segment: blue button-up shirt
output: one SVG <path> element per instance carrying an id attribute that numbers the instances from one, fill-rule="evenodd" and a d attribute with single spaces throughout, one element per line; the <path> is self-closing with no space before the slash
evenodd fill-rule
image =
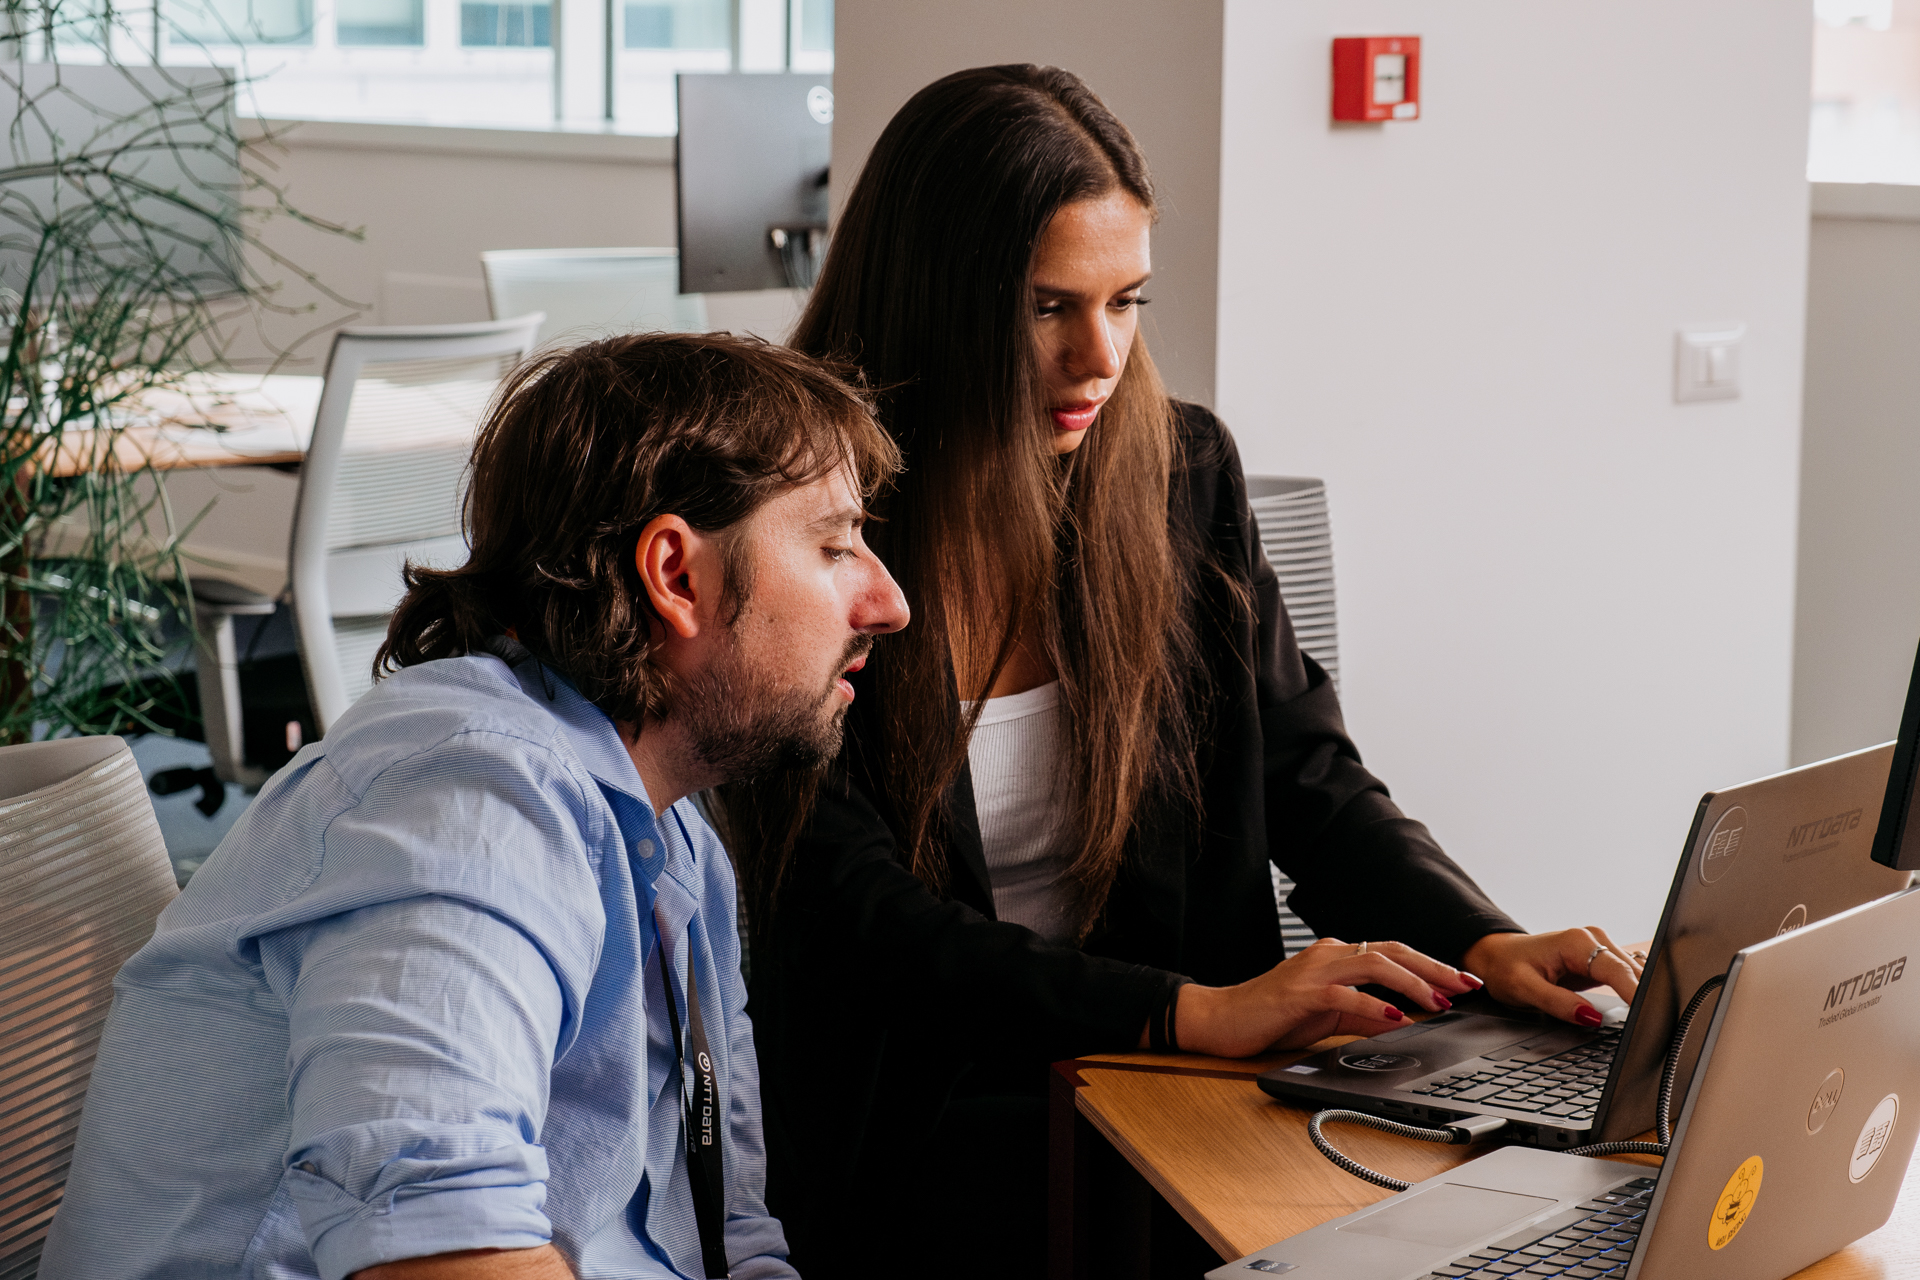
<path id="1" fill-rule="evenodd" d="M 118 1280 L 123 1277 L 340 1277 L 381 1262 L 472 1248 L 524 1249 L 553 1241 L 581 1277 L 697 1277 L 703 1274 L 682 1135 L 682 1102 L 663 999 L 684 1002 L 689 961 L 724 1092 L 725 1242 L 735 1278 L 791 1277 L 781 1225 L 767 1215 L 757 1071 L 741 976 L 733 875 L 722 847 L 689 801 L 657 815 L 609 718 L 541 664 L 479 655 L 412 666 L 384 681 L 277 775 L 160 921 L 155 937 L 123 968 L 86 1103 L 76 1162 L 41 1265 L 45 1280 Z"/>

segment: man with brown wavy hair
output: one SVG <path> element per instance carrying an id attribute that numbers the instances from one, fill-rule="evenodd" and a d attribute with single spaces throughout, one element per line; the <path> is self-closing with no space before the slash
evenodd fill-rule
<path id="1" fill-rule="evenodd" d="M 906 624 L 902 595 L 861 538 L 865 498 L 899 463 L 861 393 L 837 369 L 777 347 L 721 335 L 634 335 L 540 357 L 511 376 L 477 439 L 467 511 L 472 555 L 458 570 L 413 569 L 376 667 L 393 672 L 273 779 L 120 975 L 66 1198 L 41 1273 L 58 1277 L 290 1275 L 388 1280 L 625 1276 L 791 1277 L 781 1225 L 766 1213 L 757 1067 L 745 1006 L 731 866 L 689 795 L 726 780 L 831 759 L 871 639 Z"/>

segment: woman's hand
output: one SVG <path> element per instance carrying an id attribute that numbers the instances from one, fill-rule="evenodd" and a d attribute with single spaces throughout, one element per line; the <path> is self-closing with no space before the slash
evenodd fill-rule
<path id="1" fill-rule="evenodd" d="M 1479 980 L 1397 942 L 1356 944 L 1324 937 L 1255 979 L 1224 989 L 1191 984 L 1181 989 L 1176 1014 L 1176 1038 L 1183 1051 L 1242 1058 L 1270 1049 L 1297 1048 L 1334 1034 L 1375 1035 L 1404 1023 L 1401 1010 L 1354 989 L 1360 985 L 1378 983 L 1435 1012 L 1452 1007 L 1449 998 L 1480 987 Z"/>
<path id="2" fill-rule="evenodd" d="M 1596 926 L 1541 934 L 1498 933 L 1482 937 L 1462 957 L 1470 969 L 1486 981 L 1488 993 L 1505 1004 L 1536 1009 L 1581 1026 L 1596 1027 L 1603 1021 L 1599 1010 L 1575 992 L 1603 985 L 1611 987 L 1624 1001 L 1632 1002 L 1641 973 L 1641 958 L 1612 942 L 1604 930 Z"/>

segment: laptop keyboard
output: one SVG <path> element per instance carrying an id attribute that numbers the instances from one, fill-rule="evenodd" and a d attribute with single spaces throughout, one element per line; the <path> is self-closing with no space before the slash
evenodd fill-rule
<path id="1" fill-rule="evenodd" d="M 1556 1276 L 1568 1280 L 1616 1280 L 1626 1274 L 1655 1184 L 1654 1178 L 1639 1178 L 1544 1222 L 1536 1224 L 1429 1273 L 1425 1280 L 1530 1280 Z"/>
<path id="2" fill-rule="evenodd" d="M 1596 1033 L 1596 1038 L 1555 1056 L 1531 1063 L 1493 1066 L 1482 1059 L 1451 1076 L 1422 1083 L 1409 1091 L 1425 1097 L 1535 1113 L 1543 1118 L 1579 1122 L 1591 1120 L 1599 1104 L 1619 1041 L 1620 1027 L 1607 1027 Z"/>

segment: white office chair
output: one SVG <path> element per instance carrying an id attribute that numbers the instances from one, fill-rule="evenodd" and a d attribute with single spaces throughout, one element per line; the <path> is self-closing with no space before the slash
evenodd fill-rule
<path id="1" fill-rule="evenodd" d="M 177 891 L 164 844 L 134 756 L 118 737 L 85 737 L 0 748 L 0 1279 L 33 1277 L 47 1230 L 62 1198 L 86 1090 L 119 967 L 152 935 L 156 917 Z"/>
<path id="2" fill-rule="evenodd" d="M 1263 551 L 1279 578 L 1281 591 L 1301 649 L 1323 666 L 1338 689 L 1339 661 L 1330 525 L 1324 481 L 1302 477 L 1248 476 L 1248 493 Z M 1295 884 L 1273 868 L 1273 884 L 1287 954 L 1293 954 L 1314 940 L 1312 930 L 1285 906 Z"/>
<path id="3" fill-rule="evenodd" d="M 400 571 L 406 562 L 449 567 L 464 562 L 467 551 L 461 515 L 465 473 L 479 422 L 503 376 L 532 350 L 542 317 L 538 312 L 503 320 L 453 325 L 340 329 L 334 340 L 301 480 L 292 533 L 289 578 L 298 641 L 317 732 L 321 735 L 372 683 L 371 662 L 404 589 Z M 229 583 L 197 578 L 193 583 L 199 633 L 200 697 L 216 778 L 255 787 L 265 779 L 261 770 L 244 765 L 238 671 L 231 617 L 272 611 L 272 599 Z"/>
<path id="4" fill-rule="evenodd" d="M 481 253 L 491 312 L 496 317 L 540 311 L 547 316 L 537 341 L 560 341 L 570 345 L 616 334 L 654 330 L 696 332 L 709 328 L 704 296 L 680 294 L 677 251 L 664 248 L 611 248 L 603 249 L 498 250 Z"/>

